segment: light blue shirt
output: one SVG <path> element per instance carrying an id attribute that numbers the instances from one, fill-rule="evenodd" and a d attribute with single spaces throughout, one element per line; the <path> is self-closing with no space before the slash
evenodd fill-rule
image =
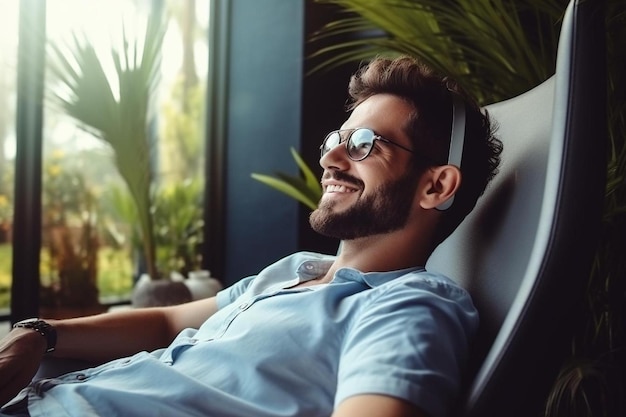
<path id="1" fill-rule="evenodd" d="M 114 361 L 96 368 L 37 383 L 22 393 L 29 397 L 29 411 L 32 416 L 215 416 L 261 417 L 270 416 L 329 416 L 337 405 L 350 396 L 362 394 L 384 394 L 404 399 L 417 405 L 433 417 L 447 415 L 457 396 L 470 342 L 478 324 L 477 314 L 468 294 L 451 280 L 420 268 L 380 273 L 363 273 L 349 268 L 339 269 L 331 283 L 297 288 L 289 287 L 324 274 L 335 257 L 299 252 L 268 267 L 255 277 L 246 278 L 217 295 L 219 310 L 198 329 L 185 329 L 167 348 Z"/>

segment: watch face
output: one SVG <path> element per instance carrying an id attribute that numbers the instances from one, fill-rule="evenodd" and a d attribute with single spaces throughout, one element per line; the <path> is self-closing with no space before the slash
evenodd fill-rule
<path id="1" fill-rule="evenodd" d="M 32 325 L 41 320 L 37 318 L 30 318 L 28 319 L 27 319 L 17 322 L 16 325 Z"/>

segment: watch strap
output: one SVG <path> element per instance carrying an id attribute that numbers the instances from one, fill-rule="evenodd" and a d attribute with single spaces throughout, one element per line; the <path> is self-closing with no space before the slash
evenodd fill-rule
<path id="1" fill-rule="evenodd" d="M 23 320 L 14 324 L 12 328 L 26 328 L 31 329 L 43 336 L 46 340 L 47 345 L 45 353 L 50 353 L 54 351 L 56 346 L 57 339 L 57 335 L 56 331 L 52 325 L 43 320 L 36 318 Z"/>

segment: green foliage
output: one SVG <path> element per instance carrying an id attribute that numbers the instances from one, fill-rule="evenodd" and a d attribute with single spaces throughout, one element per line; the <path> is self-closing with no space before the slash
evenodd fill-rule
<path id="1" fill-rule="evenodd" d="M 9 308 L 10 304 L 10 297 L 12 274 L 12 246 L 3 242 L 0 246 L 0 310 L 4 308 Z"/>
<path id="2" fill-rule="evenodd" d="M 44 210 L 44 225 L 50 225 L 65 224 L 69 221 L 68 216 L 81 216 L 86 215 L 90 217 L 95 213 L 95 195 L 92 189 L 88 184 L 81 170 L 69 167 L 65 155 L 61 152 L 52 152 L 51 156 L 44 160 L 43 191 L 42 198 Z"/>
<path id="3" fill-rule="evenodd" d="M 52 157 L 46 159 L 44 165 L 43 200 L 43 245 L 46 249 L 47 259 L 46 267 L 42 271 L 41 303 L 46 306 L 58 305 L 69 306 L 92 306 L 98 304 L 97 269 L 97 257 L 100 244 L 98 234 L 98 210 L 94 192 L 87 184 L 81 170 L 67 168 L 62 153 L 53 153 Z"/>
<path id="4" fill-rule="evenodd" d="M 102 247 L 99 252 L 98 257 L 99 272 L 98 275 L 98 286 L 100 290 L 100 300 L 115 299 L 127 299 L 133 287 L 131 259 L 127 256 L 127 252 L 118 248 L 108 247 Z"/>
<path id="5" fill-rule="evenodd" d="M 14 195 L 13 191 L 14 181 L 14 168 L 5 166 L 5 170 L 0 170 L 0 183 L 3 184 L 0 188 L 0 244 L 4 243 L 11 240 L 13 224 L 14 204 Z M 0 294 L 2 293 L 2 289 L 0 287 Z"/>
<path id="6" fill-rule="evenodd" d="M 53 90 L 53 100 L 85 129 L 110 146 L 114 153 L 114 162 L 132 197 L 137 209 L 137 215 L 149 274 L 156 277 L 154 232 L 150 210 L 152 203 L 151 186 L 153 181 L 151 140 L 148 131 L 152 102 L 158 78 L 161 48 L 166 26 L 160 15 L 152 14 L 148 20 L 143 39 L 129 39 L 124 29 L 122 46 L 118 49 L 111 49 L 109 58 L 115 70 L 115 81 L 108 78 L 106 69 L 109 61 L 104 61 L 85 37 L 74 34 L 72 43 L 49 44 L 49 69 L 60 84 Z"/>
<path id="7" fill-rule="evenodd" d="M 295 149 L 291 148 L 292 155 L 302 174 L 302 178 L 283 173 L 277 173 L 275 177 L 268 175 L 253 173 L 251 177 L 295 199 L 314 211 L 317 207 L 317 204 L 322 194 L 322 189 L 319 181 L 311 169 L 301 157 Z"/>
<path id="8" fill-rule="evenodd" d="M 99 294 L 101 299 L 114 298 L 112 299 L 127 298 L 132 288 L 131 269 L 131 264 L 126 252 L 122 250 L 109 247 L 101 247 L 98 253 L 98 261 L 99 269 L 98 278 Z M 9 244 L 0 244 L 0 310 L 10 307 L 11 272 L 12 246 Z M 46 265 L 49 265 L 48 256 L 48 251 L 42 251 L 42 276 L 49 276 Z M 47 285 L 50 284 L 43 278 L 43 283 Z"/>
<path id="9" fill-rule="evenodd" d="M 157 252 L 157 263 L 161 271 L 176 271 L 185 275 L 190 271 L 199 269 L 201 265 L 200 248 L 203 235 L 202 197 L 203 185 L 201 181 L 186 180 L 160 189 L 156 196 L 154 210 L 154 217 L 156 230 Z"/>
<path id="10" fill-rule="evenodd" d="M 166 167 L 169 179 L 176 181 L 197 177 L 202 174 L 202 141 L 198 139 L 202 137 L 205 90 L 201 84 L 197 83 L 192 86 L 186 86 L 186 79 L 179 75 L 170 93 L 170 99 L 164 103 L 161 115 L 163 120 L 162 139 L 167 151 L 163 152 L 167 159 L 161 163 Z"/>
<path id="11" fill-rule="evenodd" d="M 201 261 L 200 254 L 203 232 L 202 198 L 203 186 L 201 181 L 187 180 L 160 187 L 153 193 L 154 199 L 151 214 L 154 224 L 157 268 L 163 275 L 175 271 L 184 275 L 188 272 L 199 268 Z M 124 239 L 125 233 L 118 230 L 118 224 L 131 225 L 130 235 L 132 248 L 139 250 L 142 244 L 140 236 L 140 231 L 137 226 L 137 213 L 136 208 L 127 192 L 119 187 L 111 187 L 105 195 L 104 200 L 113 216 L 113 221 L 107 223 L 108 234 L 121 245 L 125 243 Z"/>
<path id="12" fill-rule="evenodd" d="M 111 241 L 118 247 L 129 243 L 133 249 L 141 250 L 143 244 L 138 219 L 137 208 L 131 196 L 126 189 L 112 184 L 103 194 L 101 202 L 105 210 L 111 215 L 111 219 L 105 219 L 105 229 Z M 130 230 L 119 230 L 119 224 L 122 224 Z M 126 242 L 127 237 L 130 237 L 130 242 Z"/>
<path id="13" fill-rule="evenodd" d="M 443 2 L 439 0 L 317 0 L 317 2 L 339 5 L 348 12 L 325 26 L 311 41 L 334 39 L 341 36 L 351 39 L 318 49 L 311 57 L 324 59 L 322 63 L 312 70 L 315 71 L 348 62 L 367 60 L 377 55 L 394 55 L 405 54 L 418 57 L 438 72 L 450 75 L 484 104 L 512 97 L 540 83 L 553 73 L 560 20 L 566 0 L 529 0 L 522 2 L 515 0 L 460 0 L 452 2 Z"/>

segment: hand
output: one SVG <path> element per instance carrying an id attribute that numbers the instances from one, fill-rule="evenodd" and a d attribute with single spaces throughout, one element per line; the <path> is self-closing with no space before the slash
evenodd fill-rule
<path id="1" fill-rule="evenodd" d="M 36 373 L 41 362 L 44 353 L 46 349 L 46 340 L 39 334 L 31 329 L 13 329 L 4 339 L 0 340 L 0 406 L 5 404 L 17 395 L 19 391 L 28 385 Z"/>

